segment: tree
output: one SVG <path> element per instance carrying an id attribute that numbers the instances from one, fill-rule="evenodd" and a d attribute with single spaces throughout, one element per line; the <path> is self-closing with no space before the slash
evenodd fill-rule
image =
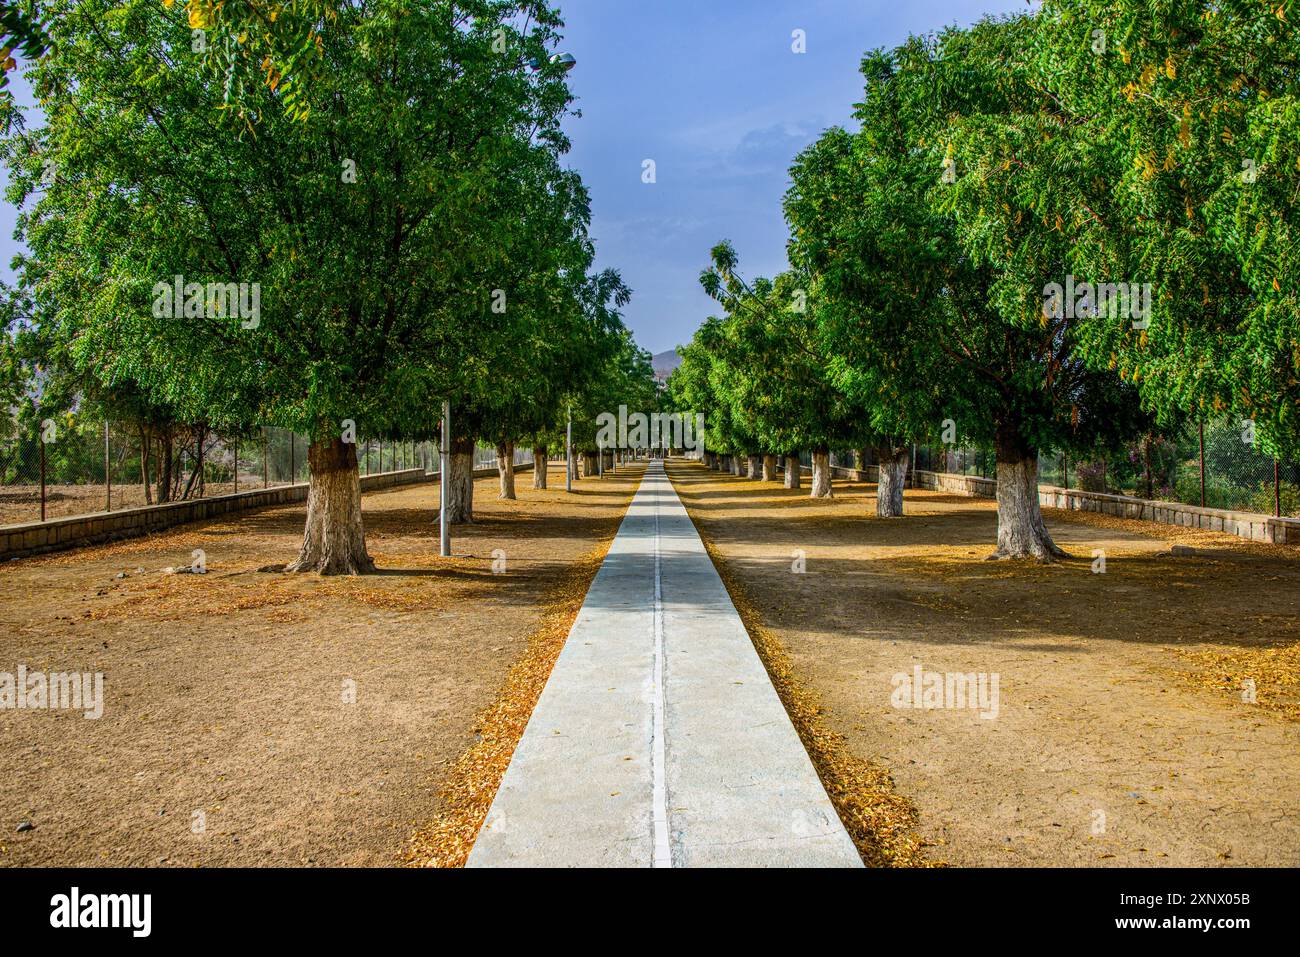
<path id="1" fill-rule="evenodd" d="M 341 8 L 335 25 L 317 38 L 323 68 L 316 83 L 320 106 L 305 123 L 283 111 L 269 85 L 246 92 L 259 118 L 255 130 L 219 110 L 225 94 L 191 46 L 188 19 L 152 0 L 62 0 L 51 5 L 52 50 L 31 71 L 50 122 L 33 136 L 19 130 L 3 144 L 15 202 L 36 201 L 19 226 L 33 253 L 20 264 L 20 286 L 81 368 L 105 384 L 128 380 L 193 421 L 240 428 L 260 421 L 308 433 L 311 484 L 303 546 L 287 570 L 358 574 L 374 568 L 365 546 L 356 451 L 350 432 L 425 437 L 433 430 L 437 398 L 459 393 L 480 374 L 495 332 L 488 317 L 503 251 L 519 248 L 518 195 L 546 177 L 519 180 L 518 171 L 553 165 L 566 144 L 558 128 L 570 100 L 561 75 L 516 63 L 523 39 L 511 18 L 533 5 L 486 1 L 389 0 Z M 56 177 L 43 189 L 40 177 L 52 164 Z"/>
<path id="2" fill-rule="evenodd" d="M 1300 449 L 1300 286 L 1300 229 L 1294 199 L 1300 156 L 1300 90 L 1297 86 L 1300 34 L 1287 13 L 1294 4 L 1252 0 L 1212 5 L 1189 0 L 1155 5 L 1135 0 L 1050 0 L 1039 15 L 1031 64 L 1041 93 L 1042 124 L 1051 138 L 1017 143 L 1018 156 L 1032 171 L 1039 210 L 1064 227 L 1066 266 L 1096 284 L 1116 280 L 1150 286 L 1149 312 L 1136 324 L 1104 307 L 1081 316 L 1080 348 L 1094 368 L 1112 368 L 1140 390 L 1143 402 L 1167 423 L 1186 413 L 1200 420 L 1227 411 L 1258 422 L 1261 444 L 1277 456 Z M 991 232 L 1007 214 L 991 194 L 977 212 Z M 972 141 L 967 151 L 976 158 L 988 153 L 993 143 Z"/>
<path id="3" fill-rule="evenodd" d="M 799 472 L 798 452 L 807 450 L 812 454 L 813 472 L 810 494 L 816 498 L 832 495 L 830 449 L 859 443 L 868 435 L 863 410 L 849 400 L 837 387 L 829 375 L 830 357 L 819 342 L 815 317 L 817 296 L 807 277 L 785 272 L 773 280 L 759 279 L 749 284 L 737 273 L 738 260 L 730 243 L 721 243 L 712 252 L 712 267 L 701 276 L 705 290 L 727 308 L 728 315 L 723 324 L 734 374 L 726 380 L 726 393 L 734 411 L 745 410 L 764 453 L 763 478 L 774 478 L 774 453 L 786 459 L 786 474 L 793 486 Z"/>
<path id="4" fill-rule="evenodd" d="M 997 454 L 998 544 L 994 557 L 1051 559 L 1062 554 L 1043 524 L 1037 491 L 1037 454 L 1043 448 L 1090 449 L 1114 434 L 1131 434 L 1136 413 L 1135 396 L 1113 374 L 1088 368 L 1078 350 L 1078 324 L 1070 315 L 1049 315 L 1039 292 L 1061 270 L 1060 250 L 1048 244 L 1016 270 L 1006 254 L 1032 226 L 1024 224 L 1019 233 L 990 235 L 970 208 L 990 203 L 987 167 L 961 163 L 962 136 L 992 135 L 1005 118 L 1017 117 L 1029 127 L 1042 122 L 1028 64 L 1035 24 L 1032 16 L 982 21 L 968 30 L 948 29 L 936 38 L 912 38 L 896 51 L 871 53 L 864 59 L 865 95 L 855 114 L 863 128 L 846 144 L 842 131 L 828 133 L 836 176 L 847 169 L 846 192 L 829 194 L 853 208 L 821 224 L 800 207 L 816 192 L 796 189 L 790 205 L 797 243 L 836 301 L 828 312 L 828 332 L 845 353 L 845 379 L 861 378 L 866 396 L 893 398 L 903 409 L 878 420 L 885 431 L 901 425 L 911 430 L 932 409 L 933 396 L 916 387 L 914 368 L 938 383 L 938 397 L 959 433 L 994 445 Z M 882 238 L 882 192 L 900 217 Z M 849 341 L 854 330 L 870 343 L 859 352 Z M 813 156 L 805 165 L 816 171 L 822 160 Z"/>

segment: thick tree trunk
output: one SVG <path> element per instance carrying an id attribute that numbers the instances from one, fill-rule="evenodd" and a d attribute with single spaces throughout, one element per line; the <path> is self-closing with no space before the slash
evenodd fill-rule
<path id="1" fill-rule="evenodd" d="M 448 480 L 448 521 L 453 524 L 468 524 L 473 522 L 473 496 L 474 486 L 473 471 L 474 443 L 473 439 L 453 438 L 450 450 L 450 466 Z"/>
<path id="2" fill-rule="evenodd" d="M 762 472 L 761 477 L 763 481 L 767 482 L 776 481 L 777 459 L 775 455 L 765 453 L 762 457 Z"/>
<path id="3" fill-rule="evenodd" d="M 810 497 L 814 498 L 833 497 L 829 450 L 823 451 L 814 451 L 812 455 L 812 477 Z"/>
<path id="4" fill-rule="evenodd" d="M 512 441 L 498 443 L 496 447 L 500 488 L 499 499 L 516 500 L 515 481 L 515 475 L 513 459 L 514 455 L 514 445 Z"/>
<path id="5" fill-rule="evenodd" d="M 309 448 L 310 476 L 305 534 L 298 558 L 284 568 L 286 572 L 316 572 L 322 575 L 346 574 L 355 575 L 374 571 L 375 566 L 367 551 L 362 517 L 360 481 L 355 444 L 343 442 L 341 438 L 312 442 Z"/>
<path id="6" fill-rule="evenodd" d="M 904 490 L 907 476 L 908 458 L 908 449 L 904 447 L 882 447 L 877 449 L 878 473 L 877 504 L 877 516 L 882 518 L 899 517 L 904 514 Z"/>
<path id="7" fill-rule="evenodd" d="M 748 455 L 746 460 L 747 462 L 747 470 L 746 474 L 749 479 L 756 480 L 761 479 L 761 457 L 757 455 Z"/>
<path id="8" fill-rule="evenodd" d="M 1023 442 L 1014 426 L 999 425 L 997 440 L 997 474 L 998 530 L 997 549 L 990 559 L 1032 558 L 1045 562 L 1067 555 L 1051 539 L 1042 517 L 1037 485 L 1037 454 Z"/>
<path id="9" fill-rule="evenodd" d="M 785 458 L 784 473 L 784 487 L 788 489 L 792 489 L 796 490 L 801 489 L 801 459 L 797 456 L 788 456 Z"/>
<path id="10" fill-rule="evenodd" d="M 723 467 L 723 457 L 717 453 L 712 453 L 711 455 L 710 468 L 715 471 L 721 471 Z"/>
<path id="11" fill-rule="evenodd" d="M 741 457 L 736 454 L 729 455 L 729 471 L 734 476 L 741 476 L 743 471 Z"/>
<path id="12" fill-rule="evenodd" d="M 597 475 L 597 460 L 596 453 L 588 451 L 584 451 L 581 456 L 582 471 L 583 477 L 591 477 Z"/>
<path id="13" fill-rule="evenodd" d="M 547 489 L 548 467 L 548 449 L 544 447 L 534 447 L 533 452 L 533 489 Z"/>

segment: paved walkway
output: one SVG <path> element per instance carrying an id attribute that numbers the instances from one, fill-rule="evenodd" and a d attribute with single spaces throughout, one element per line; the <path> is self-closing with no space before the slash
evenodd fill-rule
<path id="1" fill-rule="evenodd" d="M 836 814 L 695 529 L 658 461 L 650 466 L 586 599 L 510 764 L 469 859 L 468 866 L 603 866 L 626 867 L 747 866 L 861 866 L 857 853 Z"/>

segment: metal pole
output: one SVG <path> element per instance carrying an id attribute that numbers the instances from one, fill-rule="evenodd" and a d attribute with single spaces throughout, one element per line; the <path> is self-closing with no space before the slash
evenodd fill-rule
<path id="1" fill-rule="evenodd" d="M 296 433 L 290 432 L 290 484 L 296 484 Z"/>
<path id="2" fill-rule="evenodd" d="M 1274 464 L 1275 500 L 1275 517 L 1281 518 L 1280 485 L 1280 467 L 1279 460 L 1275 457 Z"/>
<path id="3" fill-rule="evenodd" d="M 239 476 L 238 472 L 239 466 L 239 440 L 236 438 L 234 445 L 234 465 L 233 469 L 234 483 L 234 492 L 238 494 L 238 484 Z"/>
<path id="4" fill-rule="evenodd" d="M 450 401 L 444 401 L 442 408 L 442 418 L 440 444 L 440 556 L 451 557 L 451 529 L 447 517 L 450 498 L 449 488 L 450 470 L 450 436 L 451 420 Z"/>
<path id="5" fill-rule="evenodd" d="M 568 417 L 566 427 L 565 454 L 566 458 L 566 479 L 565 488 L 566 492 L 572 492 L 573 463 L 571 443 L 572 421 L 571 404 L 568 410 Z"/>
<path id="6" fill-rule="evenodd" d="M 42 435 L 40 441 L 40 519 L 43 523 L 46 519 L 46 453 L 44 436 Z"/>
<path id="7" fill-rule="evenodd" d="M 106 501 L 105 512 L 111 511 L 111 478 L 109 424 L 105 419 L 104 426 L 105 479 L 106 481 Z"/>
<path id="8" fill-rule="evenodd" d="M 1200 482 L 1200 503 L 1202 508 L 1206 507 L 1206 484 L 1205 480 L 1206 476 L 1204 436 L 1204 423 L 1202 422 L 1199 427 L 1199 460 Z"/>
<path id="9" fill-rule="evenodd" d="M 262 431 L 263 474 L 264 482 L 264 488 L 269 488 L 269 463 L 268 450 L 267 427 L 263 426 Z"/>
<path id="10" fill-rule="evenodd" d="M 598 442 L 598 477 L 603 479 L 603 446 Z"/>

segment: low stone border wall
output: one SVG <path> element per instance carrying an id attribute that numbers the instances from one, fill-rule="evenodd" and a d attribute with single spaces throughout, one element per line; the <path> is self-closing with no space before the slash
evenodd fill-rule
<path id="1" fill-rule="evenodd" d="M 21 524 L 0 528 L 0 561 L 145 535 L 183 524 L 210 519 L 228 514 L 306 501 L 309 486 L 306 482 L 199 499 Z M 360 477 L 362 492 L 369 492 L 422 482 L 437 482 L 437 474 L 414 468 Z M 495 467 L 474 470 L 475 479 L 498 475 Z M 516 473 L 531 470 L 531 462 L 515 467 Z"/>

